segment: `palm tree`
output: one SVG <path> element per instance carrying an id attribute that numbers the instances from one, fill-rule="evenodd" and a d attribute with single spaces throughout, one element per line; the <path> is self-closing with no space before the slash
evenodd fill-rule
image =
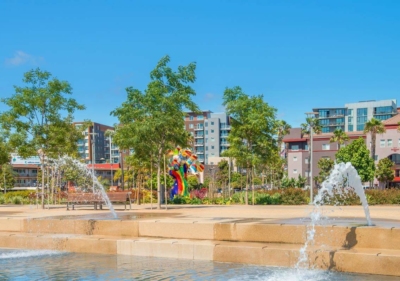
<path id="1" fill-rule="evenodd" d="M 291 127 L 286 121 L 282 120 L 278 120 L 277 123 L 277 138 L 278 150 L 279 156 L 281 151 L 281 147 L 283 140 L 284 136 L 289 134 L 290 132 Z"/>
<path id="2" fill-rule="evenodd" d="M 376 143 L 376 135 L 378 134 L 382 134 L 386 132 L 386 130 L 383 123 L 380 120 L 373 118 L 365 124 L 364 133 L 370 133 L 371 135 L 371 156 L 374 160 L 375 159 Z"/>
<path id="3" fill-rule="evenodd" d="M 310 146 L 311 134 L 311 127 L 315 134 L 320 134 L 322 129 L 320 123 L 319 124 L 319 119 L 311 117 L 307 117 L 306 120 L 306 122 L 301 124 L 301 131 L 302 135 L 306 135 L 310 136 L 307 141 L 307 144 L 309 148 L 308 167 L 308 173 L 310 173 L 310 172 L 311 166 L 310 168 L 311 162 L 311 150 Z M 310 184 L 311 179 L 309 175 L 308 178 L 308 184 Z"/>
<path id="4" fill-rule="evenodd" d="M 333 133 L 333 135 L 330 139 L 330 141 L 331 143 L 336 142 L 338 142 L 338 149 L 340 149 L 341 145 L 345 143 L 345 142 L 349 140 L 349 138 L 347 134 L 343 131 L 341 129 L 337 128 Z"/>

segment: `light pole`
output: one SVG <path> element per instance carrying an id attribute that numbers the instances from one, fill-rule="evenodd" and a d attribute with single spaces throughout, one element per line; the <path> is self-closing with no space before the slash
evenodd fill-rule
<path id="1" fill-rule="evenodd" d="M 94 167 L 96 154 L 95 153 L 95 136 L 99 134 L 94 132 L 94 130 L 95 130 L 93 125 L 93 131 L 92 133 L 88 133 L 88 135 L 93 135 L 93 141 L 91 141 L 92 147 L 92 162 L 91 160 L 92 167 L 92 188 L 93 194 L 95 191 L 95 183 L 94 185 L 95 179 L 95 174 Z"/>
<path id="2" fill-rule="evenodd" d="M 309 166 L 310 164 L 309 172 L 308 177 L 309 175 L 310 191 L 310 204 L 312 204 L 313 200 L 313 180 L 312 176 L 313 162 L 313 132 L 314 120 L 313 120 L 316 114 L 316 112 L 309 112 L 305 114 L 309 117 L 311 121 L 309 125 L 310 131 L 310 139 L 309 158 Z"/>
<path id="3" fill-rule="evenodd" d="M 121 172 L 122 179 L 121 182 L 122 190 L 124 190 L 124 172 L 123 159 L 123 155 L 124 151 L 122 150 L 120 150 L 120 156 Z"/>

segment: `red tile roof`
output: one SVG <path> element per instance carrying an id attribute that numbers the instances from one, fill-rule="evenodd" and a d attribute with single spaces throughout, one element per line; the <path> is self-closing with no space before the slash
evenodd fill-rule
<path id="1" fill-rule="evenodd" d="M 385 125 L 398 125 L 398 122 L 400 122 L 400 114 L 398 114 L 394 116 L 393 117 L 383 121 L 381 122 Z"/>

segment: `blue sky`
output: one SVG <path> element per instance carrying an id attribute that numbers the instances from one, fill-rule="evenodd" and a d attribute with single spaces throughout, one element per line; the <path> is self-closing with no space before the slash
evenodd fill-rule
<path id="1" fill-rule="evenodd" d="M 2 0 L 0 4 L 0 98 L 13 95 L 13 85 L 22 85 L 21 79 L 24 72 L 37 67 L 49 71 L 60 79 L 69 81 L 74 90 L 73 97 L 87 106 L 86 110 L 75 114 L 76 120 L 90 119 L 111 126 L 119 121 L 109 114 L 126 99 L 125 88 L 129 86 L 143 90 L 149 81 L 149 73 L 161 57 L 167 54 L 171 56 L 171 66 L 185 65 L 193 61 L 197 63 L 197 81 L 193 86 L 197 93 L 195 100 L 203 110 L 222 111 L 222 95 L 226 87 L 241 86 L 246 93 L 252 95 L 263 94 L 266 102 L 278 110 L 277 117 L 285 120 L 294 127 L 305 121 L 305 113 L 316 107 L 342 106 L 346 103 L 363 100 L 399 98 L 400 88 L 400 1 L 378 0 L 277 1 L 257 0 L 150 1 L 119 0 L 55 1 L 20 1 Z M 0 103 L 0 111 L 7 109 Z"/>

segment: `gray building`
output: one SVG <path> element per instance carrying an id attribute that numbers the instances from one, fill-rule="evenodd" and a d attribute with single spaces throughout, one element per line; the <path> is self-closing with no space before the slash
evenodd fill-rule
<path id="1" fill-rule="evenodd" d="M 347 103 L 344 107 L 314 108 L 312 112 L 316 112 L 316 116 L 319 120 L 322 128 L 322 133 L 331 133 L 336 129 L 340 129 L 346 132 L 356 132 L 364 130 L 365 123 L 373 117 L 382 121 L 390 118 L 397 114 L 397 102 L 395 98 L 390 100 L 383 100 L 377 101 L 373 100 L 367 101 L 362 101 L 355 103 Z"/>
<path id="2" fill-rule="evenodd" d="M 209 158 L 220 157 L 223 152 L 227 149 L 229 145 L 227 139 L 230 129 L 230 120 L 226 113 L 213 113 L 210 111 L 204 111 L 200 114 L 196 114 L 192 112 L 188 112 L 185 118 L 185 124 L 186 130 L 190 132 L 194 139 L 193 150 L 197 155 L 199 160 L 205 164 L 209 164 Z"/>

